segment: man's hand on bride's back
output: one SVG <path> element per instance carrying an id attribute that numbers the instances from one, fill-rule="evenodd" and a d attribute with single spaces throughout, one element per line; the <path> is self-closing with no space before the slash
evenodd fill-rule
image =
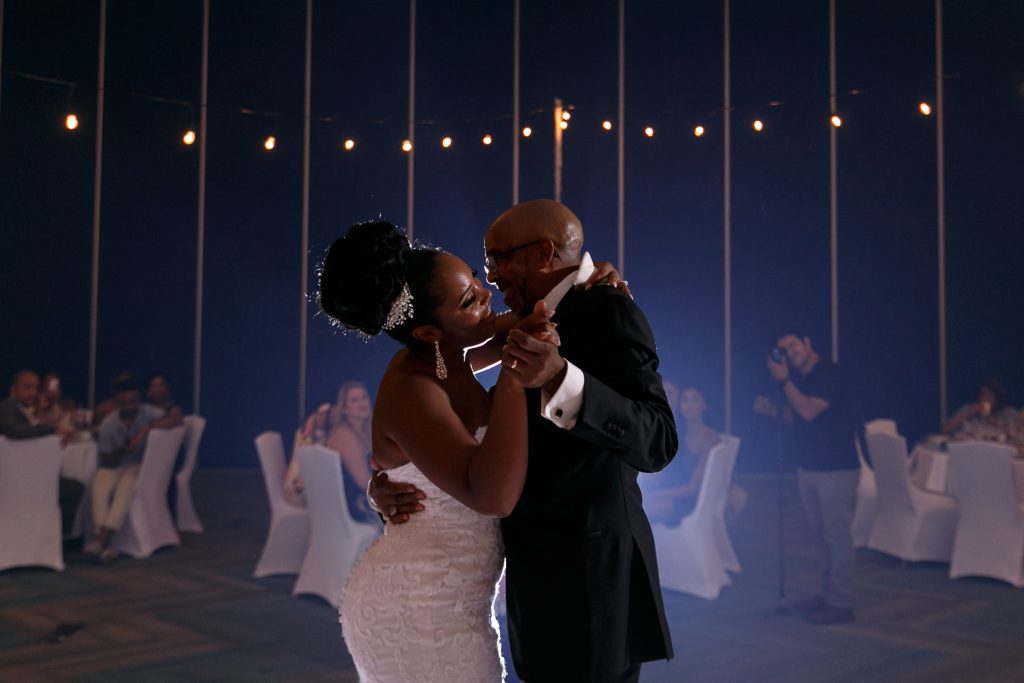
<path id="1" fill-rule="evenodd" d="M 424 507 L 419 501 L 426 498 L 426 494 L 411 484 L 390 481 L 386 472 L 377 470 L 377 463 L 375 463 L 374 471 L 367 488 L 367 494 L 371 507 L 381 513 L 388 523 L 400 524 L 407 522 L 412 514 L 422 511 Z"/>
<path id="2" fill-rule="evenodd" d="M 600 261 L 594 262 L 594 271 L 586 281 L 576 287 L 581 287 L 584 289 L 589 289 L 595 285 L 607 285 L 615 287 L 627 294 L 631 299 L 634 298 L 626 280 L 621 278 L 620 274 L 610 262 Z"/>

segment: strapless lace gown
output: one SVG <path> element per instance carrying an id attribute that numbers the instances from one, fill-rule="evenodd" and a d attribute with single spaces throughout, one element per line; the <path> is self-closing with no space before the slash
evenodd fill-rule
<path id="1" fill-rule="evenodd" d="M 416 485 L 426 493 L 425 510 L 412 516 L 407 524 L 385 526 L 385 531 L 354 568 L 343 591 L 340 614 L 343 635 L 362 682 L 493 682 L 505 679 L 497 626 L 492 610 L 495 591 L 502 569 L 504 552 L 498 520 L 475 513 L 432 484 L 412 463 L 388 471 L 392 480 Z"/>

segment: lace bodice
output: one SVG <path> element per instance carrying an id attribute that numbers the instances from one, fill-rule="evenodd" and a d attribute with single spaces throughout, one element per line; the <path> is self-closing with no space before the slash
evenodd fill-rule
<path id="1" fill-rule="evenodd" d="M 424 510 L 411 516 L 409 523 L 385 526 L 385 535 L 377 540 L 351 574 L 342 597 L 341 616 L 343 634 L 362 681 L 501 681 L 504 675 L 492 605 L 503 562 L 503 549 L 498 520 L 473 512 L 437 487 L 410 462 L 388 472 L 390 480 L 413 484 L 425 492 Z M 476 438 L 482 440 L 483 429 Z"/>

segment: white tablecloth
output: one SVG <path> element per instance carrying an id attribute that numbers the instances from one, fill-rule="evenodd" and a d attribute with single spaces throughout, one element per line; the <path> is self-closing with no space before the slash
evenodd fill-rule
<path id="1" fill-rule="evenodd" d="M 61 476 L 78 480 L 86 484 L 90 483 L 97 468 L 97 462 L 98 454 L 96 442 L 91 439 L 84 441 L 72 441 L 62 450 L 62 457 Z"/>
<path id="2" fill-rule="evenodd" d="M 923 489 L 937 493 L 951 495 L 955 488 L 955 482 L 950 481 L 951 468 L 950 463 L 951 457 L 948 452 L 938 450 L 919 444 L 914 449 L 912 453 L 911 472 L 911 479 L 914 484 Z M 1024 504 L 1024 458 L 1015 458 L 1013 462 L 1015 494 L 1018 501 Z"/>

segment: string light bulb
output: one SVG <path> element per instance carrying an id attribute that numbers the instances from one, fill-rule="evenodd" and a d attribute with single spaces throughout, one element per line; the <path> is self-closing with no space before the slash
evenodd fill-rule
<path id="1" fill-rule="evenodd" d="M 763 122 L 758 119 L 753 122 L 753 130 L 757 132 L 761 132 L 764 127 Z"/>
<path id="2" fill-rule="evenodd" d="M 531 136 L 533 131 L 531 130 L 533 129 L 528 126 L 527 126 L 522 129 L 522 133 L 523 137 L 527 138 Z"/>
<path id="3" fill-rule="evenodd" d="M 186 145 L 190 146 L 193 145 L 196 139 L 196 134 L 194 130 L 189 129 L 183 134 L 182 138 L 182 142 Z"/>
<path id="4" fill-rule="evenodd" d="M 269 136 L 264 140 L 263 146 L 266 151 L 271 151 L 275 149 L 276 145 L 276 136 Z"/>
<path id="5" fill-rule="evenodd" d="M 353 139 L 346 139 L 343 144 L 343 148 L 347 151 L 351 151 L 355 148 L 356 144 Z"/>
<path id="6" fill-rule="evenodd" d="M 79 121 L 77 116 L 73 113 L 68 113 L 65 120 L 65 125 L 68 130 L 76 130 L 79 126 Z"/>
<path id="7" fill-rule="evenodd" d="M 701 125 L 698 125 L 694 128 L 693 133 L 695 137 L 699 137 L 703 136 L 705 132 L 705 128 Z"/>
<path id="8" fill-rule="evenodd" d="M 489 134 L 485 134 L 482 139 L 482 143 L 486 146 L 488 146 L 492 144 L 493 140 L 491 135 Z"/>
<path id="9" fill-rule="evenodd" d="M 446 136 L 441 140 L 441 146 L 446 149 L 450 148 L 453 143 L 452 137 Z"/>
<path id="10" fill-rule="evenodd" d="M 644 135 L 649 138 L 653 138 L 653 137 L 655 133 L 654 128 L 650 126 L 647 126 L 644 130 Z"/>
<path id="11" fill-rule="evenodd" d="M 925 116 L 930 116 L 932 112 L 931 106 L 927 102 L 921 101 L 918 106 L 918 109 L 921 114 Z"/>
<path id="12" fill-rule="evenodd" d="M 602 123 L 602 128 L 606 131 L 611 131 L 613 126 L 612 122 L 609 120 L 604 120 Z"/>
<path id="13" fill-rule="evenodd" d="M 561 130 L 565 130 L 567 129 L 569 124 L 567 120 L 563 120 L 559 122 L 559 126 Z"/>
<path id="14" fill-rule="evenodd" d="M 403 152 L 410 152 L 413 150 L 413 146 L 410 140 L 406 139 L 402 143 L 401 147 Z"/>
<path id="15" fill-rule="evenodd" d="M 833 127 L 837 128 L 841 127 L 843 122 L 841 118 L 838 115 L 834 114 L 830 117 L 830 122 Z"/>
<path id="16" fill-rule="evenodd" d="M 563 111 L 561 115 L 562 122 L 563 121 L 569 121 L 571 118 L 571 113 L 568 111 Z"/>

